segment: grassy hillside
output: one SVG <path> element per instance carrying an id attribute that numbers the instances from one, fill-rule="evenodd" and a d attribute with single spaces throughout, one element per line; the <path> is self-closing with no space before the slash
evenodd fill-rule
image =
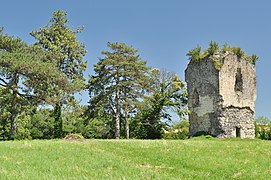
<path id="1" fill-rule="evenodd" d="M 61 140 L 35 141 L 0 142 L 0 179 L 219 179 L 232 179 L 236 178 L 247 179 L 268 179 L 271 175 L 271 141 L 230 139 L 223 140 L 217 139 L 204 139 L 200 138 L 181 141 L 171 140 L 91 140 L 80 142 L 69 142 Z"/>

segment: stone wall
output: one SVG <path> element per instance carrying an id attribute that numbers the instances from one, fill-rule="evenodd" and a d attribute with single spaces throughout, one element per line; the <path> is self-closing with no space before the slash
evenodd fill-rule
<path id="1" fill-rule="evenodd" d="M 223 61 L 223 65 L 219 73 L 219 95 L 221 98 L 221 102 L 219 105 L 222 110 L 218 118 L 221 128 L 221 134 L 218 134 L 218 136 L 223 137 L 236 137 L 236 131 L 240 130 L 240 138 L 252 138 L 255 136 L 254 123 L 254 112 L 255 110 L 254 103 L 256 99 L 256 75 L 255 66 L 246 60 L 237 58 L 237 56 L 230 53 L 225 58 Z"/>
<path id="2" fill-rule="evenodd" d="M 225 57 L 222 68 L 220 69 L 219 76 L 219 94 L 223 99 L 223 107 L 233 106 L 238 107 L 248 107 L 254 111 L 254 103 L 256 99 L 256 78 L 255 65 L 254 65 L 247 61 L 242 59 L 238 59 L 236 55 L 230 54 Z M 239 83 L 238 80 L 242 80 Z M 240 88 L 237 86 L 241 86 L 241 90 Z"/>
<path id="3" fill-rule="evenodd" d="M 189 129 L 190 135 L 193 135 L 199 131 L 209 131 L 211 128 L 211 121 L 213 116 L 216 111 L 217 93 L 218 95 L 219 85 L 218 87 L 219 80 L 218 71 L 214 67 L 213 61 L 210 59 L 206 59 L 205 61 L 197 62 L 190 62 L 185 72 L 185 78 L 187 83 L 188 95 L 188 107 L 191 113 L 189 116 L 190 123 L 190 127 Z"/>
<path id="4" fill-rule="evenodd" d="M 237 137 L 238 135 L 238 128 L 240 132 L 239 137 L 244 138 L 254 138 L 255 134 L 254 119 L 254 112 L 249 108 L 248 108 L 226 107 L 222 112 L 218 120 L 220 123 L 221 129 L 220 133 L 215 134 L 219 137 Z"/>
<path id="5" fill-rule="evenodd" d="M 254 104 L 256 97 L 256 78 L 255 65 L 243 59 L 241 59 L 232 53 L 225 53 L 220 52 L 214 57 L 222 63 L 220 69 L 215 68 L 212 57 L 207 58 L 199 62 L 190 62 L 185 72 L 185 78 L 187 83 L 188 95 L 188 107 L 191 112 L 189 116 L 190 126 L 190 135 L 194 135 L 198 132 L 203 131 L 218 137 L 229 137 L 254 138 L 254 110 L 255 112 Z"/>

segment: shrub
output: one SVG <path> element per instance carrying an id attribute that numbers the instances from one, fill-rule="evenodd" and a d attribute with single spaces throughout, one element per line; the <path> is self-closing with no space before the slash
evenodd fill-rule
<path id="1" fill-rule="evenodd" d="M 209 55 L 213 55 L 215 52 L 219 50 L 219 44 L 217 42 L 211 41 L 209 44 L 209 49 L 208 47 L 207 51 Z"/>
<path id="2" fill-rule="evenodd" d="M 192 136 L 195 137 L 202 136 L 206 136 L 210 137 L 211 136 L 212 138 L 213 134 L 212 136 L 209 132 L 203 131 L 198 131 L 197 133 Z"/>
<path id="3" fill-rule="evenodd" d="M 254 64 L 258 61 L 259 57 L 257 55 L 253 54 L 252 53 L 251 59 L 251 63 Z"/>
<path id="4" fill-rule="evenodd" d="M 169 130 L 164 132 L 163 137 L 165 139 L 187 139 L 189 134 L 189 121 L 185 119 L 183 120 L 181 120 L 176 124 Z"/>
<path id="5" fill-rule="evenodd" d="M 110 136 L 110 129 L 109 125 L 105 123 L 105 120 L 93 118 L 85 121 L 85 126 L 81 128 L 82 135 L 86 138 L 95 138 L 99 139 L 104 138 L 113 138 L 111 137 Z M 109 119 L 106 121 L 110 121 Z"/>
<path id="6" fill-rule="evenodd" d="M 245 52 L 239 47 L 231 47 L 231 51 L 238 57 L 240 58 L 245 56 Z"/>
<path id="7" fill-rule="evenodd" d="M 20 114 L 17 118 L 17 132 L 14 138 L 18 140 L 27 139 L 31 139 L 31 137 L 32 139 L 30 130 L 31 124 L 30 126 L 31 122 L 31 118 L 30 115 L 26 115 L 26 113 L 24 113 Z"/>
<path id="8" fill-rule="evenodd" d="M 209 48 L 205 50 L 202 53 L 200 45 L 198 46 L 187 53 L 187 57 L 188 56 L 190 61 L 194 62 L 198 62 L 204 59 L 209 56 L 216 54 L 214 53 L 220 51 L 219 46 L 220 45 L 216 42 L 211 41 L 209 44 Z M 244 51 L 239 47 L 231 46 L 226 45 L 228 44 L 223 44 L 221 49 L 223 53 L 230 52 L 231 52 L 237 56 L 238 58 L 242 58 L 255 65 L 255 64 L 258 60 L 259 59 L 257 55 L 254 54 L 250 56 L 246 55 Z M 215 64 L 215 68 L 219 70 L 220 70 L 222 64 L 215 58 L 213 58 Z"/>
<path id="9" fill-rule="evenodd" d="M 32 139 L 52 139 L 53 137 L 54 119 L 51 115 L 52 111 L 49 109 L 39 109 L 39 110 L 35 112 L 36 113 L 32 115 L 31 120 L 31 125 L 30 132 Z"/>
<path id="10" fill-rule="evenodd" d="M 263 140 L 271 140 L 271 124 L 255 124 L 255 137 L 258 138 L 262 139 Z"/>
<path id="11" fill-rule="evenodd" d="M 184 130 L 179 129 L 175 129 L 175 130 L 166 131 L 163 136 L 163 139 L 181 139 L 183 140 L 188 138 L 188 129 L 182 129 Z"/>
<path id="12" fill-rule="evenodd" d="M 187 56 L 189 56 L 189 60 L 193 62 L 199 62 L 201 59 L 201 48 L 202 47 L 198 46 L 197 47 L 191 50 L 187 53 Z"/>

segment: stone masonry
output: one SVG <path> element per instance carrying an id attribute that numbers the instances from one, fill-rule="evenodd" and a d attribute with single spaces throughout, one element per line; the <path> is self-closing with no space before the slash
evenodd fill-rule
<path id="1" fill-rule="evenodd" d="M 215 54 L 204 59 L 198 62 L 190 62 L 185 72 L 185 79 L 187 83 L 188 95 L 188 107 L 190 111 L 189 117 L 190 125 L 189 130 L 191 136 L 201 133 L 207 133 L 217 137 L 231 137 L 254 138 L 254 116 L 255 112 L 254 103 L 256 99 L 256 76 L 255 65 L 243 59 L 238 57 L 231 52 L 224 53 L 220 51 Z M 214 58 L 220 65 L 218 69 L 215 65 Z"/>

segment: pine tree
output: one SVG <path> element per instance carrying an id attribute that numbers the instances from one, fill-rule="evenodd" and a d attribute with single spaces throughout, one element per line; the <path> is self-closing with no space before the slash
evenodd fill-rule
<path id="1" fill-rule="evenodd" d="M 8 139 L 12 139 L 16 136 L 17 124 L 17 116 L 29 105 L 37 105 L 45 101 L 50 98 L 50 94 L 55 94 L 50 92 L 49 85 L 54 84 L 60 87 L 66 86 L 68 82 L 64 75 L 50 63 L 45 61 L 50 55 L 37 46 L 30 46 L 28 45 L 20 39 L 9 36 L 1 32 L 0 35 L 0 74 L 1 100 L 1 112 L 9 115 L 8 119 L 10 126 L 9 136 Z"/>
<path id="2" fill-rule="evenodd" d="M 30 33 L 46 51 L 48 51 L 54 54 L 54 58 L 50 59 L 60 71 L 64 73 L 69 80 L 69 82 L 73 85 L 61 90 L 58 86 L 54 86 L 51 88 L 55 89 L 55 100 L 50 103 L 54 106 L 54 112 L 59 112 L 54 114 L 55 118 L 55 123 L 56 138 L 62 137 L 62 122 L 58 121 L 62 121 L 61 114 L 61 109 L 63 105 L 74 99 L 73 94 L 82 90 L 85 88 L 83 73 L 85 71 L 87 64 L 82 60 L 86 52 L 84 45 L 77 40 L 76 34 L 81 32 L 83 29 L 78 29 L 75 31 L 71 30 L 67 25 L 68 21 L 66 12 L 58 10 L 54 12 L 49 24 L 44 27 L 40 28 L 40 30 L 34 31 Z"/>
<path id="3" fill-rule="evenodd" d="M 146 66 L 146 61 L 144 61 L 137 55 L 137 51 L 132 47 L 128 46 L 124 43 L 110 43 L 109 41 L 108 46 L 111 50 L 102 52 L 105 57 L 100 59 L 100 60 L 95 66 L 94 70 L 96 75 L 92 76 L 89 82 L 89 90 L 91 98 L 90 103 L 90 110 L 95 110 L 95 108 L 102 104 L 114 115 L 115 123 L 114 130 L 115 128 L 115 138 L 120 138 L 120 125 L 121 117 L 124 116 L 125 120 L 125 126 L 126 138 L 129 138 L 129 115 L 133 113 L 136 108 L 136 103 L 144 94 L 148 89 L 149 78 L 148 73 L 150 68 Z"/>

